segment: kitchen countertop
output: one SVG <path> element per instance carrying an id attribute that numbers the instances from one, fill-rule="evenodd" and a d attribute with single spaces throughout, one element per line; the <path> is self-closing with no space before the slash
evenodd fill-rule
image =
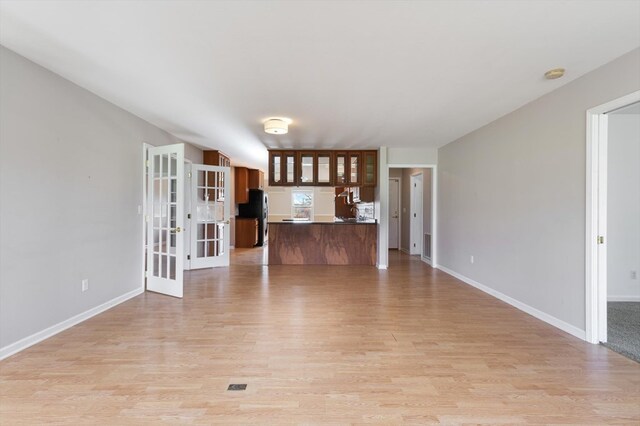
<path id="1" fill-rule="evenodd" d="M 374 221 L 336 221 L 332 222 L 322 221 L 272 221 L 267 224 L 273 225 L 277 225 L 281 224 L 288 225 L 308 224 L 323 225 L 347 225 L 351 224 L 354 225 L 369 224 L 369 225 L 373 224 L 377 224 L 377 221 L 373 220 Z"/>

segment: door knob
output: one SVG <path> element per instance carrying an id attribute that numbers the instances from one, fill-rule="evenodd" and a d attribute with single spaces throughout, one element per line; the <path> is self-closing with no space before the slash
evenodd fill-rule
<path id="1" fill-rule="evenodd" d="M 182 227 L 178 227 L 172 230 L 173 231 L 176 233 L 180 233 L 182 229 L 180 228 Z"/>

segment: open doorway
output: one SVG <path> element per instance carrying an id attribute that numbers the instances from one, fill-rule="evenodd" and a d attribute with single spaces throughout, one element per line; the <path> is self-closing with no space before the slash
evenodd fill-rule
<path id="1" fill-rule="evenodd" d="M 432 265 L 432 255 L 434 251 L 432 234 L 435 220 L 435 206 L 433 202 L 435 189 L 434 167 L 389 167 L 389 249 L 394 249 L 394 241 L 401 253 L 412 256 L 428 264 Z M 398 231 L 398 237 L 396 238 L 394 229 L 397 225 Z"/>
<path id="2" fill-rule="evenodd" d="M 586 320 L 587 341 L 604 344 L 613 350 L 640 362 L 640 282 L 638 278 L 640 267 L 640 91 L 636 93 L 593 109 L 588 112 L 588 152 L 590 156 L 587 165 L 587 292 Z"/>

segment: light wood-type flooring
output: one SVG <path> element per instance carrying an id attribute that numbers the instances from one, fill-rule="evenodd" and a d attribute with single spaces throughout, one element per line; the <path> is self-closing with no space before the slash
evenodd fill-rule
<path id="1" fill-rule="evenodd" d="M 373 267 L 317 266 L 240 266 L 187 273 L 183 300 L 148 292 L 1 362 L 0 367 L 0 424 L 5 425 L 56 423 L 117 425 L 122 424 L 196 423 L 207 424 L 350 424 L 371 423 L 400 424 L 521 424 L 638 424 L 640 420 L 640 365 L 604 347 L 587 344 L 406 255 L 392 251 L 389 271 L 379 271 Z M 230 383 L 247 383 L 246 391 L 226 391 Z"/>

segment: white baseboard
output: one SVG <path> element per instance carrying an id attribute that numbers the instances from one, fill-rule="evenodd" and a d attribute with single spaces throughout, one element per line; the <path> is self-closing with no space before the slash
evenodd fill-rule
<path id="1" fill-rule="evenodd" d="M 408 249 L 404 248 L 400 247 L 402 248 L 399 248 L 399 250 L 405 253 L 410 255 L 410 251 Z"/>
<path id="2" fill-rule="evenodd" d="M 568 323 L 548 314 L 495 290 L 447 268 L 439 264 L 437 268 L 474 287 L 513 306 L 522 311 L 557 328 L 585 341 L 586 339 L 586 332 Z"/>
<path id="3" fill-rule="evenodd" d="M 612 302 L 640 302 L 640 296 L 620 296 L 612 295 L 614 296 L 609 296 L 607 297 L 607 301 Z"/>
<path id="4" fill-rule="evenodd" d="M 140 295 L 144 292 L 144 288 L 138 288 L 115 298 L 102 304 L 45 329 L 4 347 L 0 349 L 0 360 L 4 359 L 21 351 L 59 333 L 107 310 L 136 296 Z"/>
<path id="5" fill-rule="evenodd" d="M 421 255 L 421 260 L 425 263 L 431 266 L 432 266 L 432 260 L 429 258 L 422 256 Z"/>
<path id="6" fill-rule="evenodd" d="M 375 266 L 379 269 L 384 270 L 388 269 L 387 265 L 379 264 L 378 264 Z"/>

